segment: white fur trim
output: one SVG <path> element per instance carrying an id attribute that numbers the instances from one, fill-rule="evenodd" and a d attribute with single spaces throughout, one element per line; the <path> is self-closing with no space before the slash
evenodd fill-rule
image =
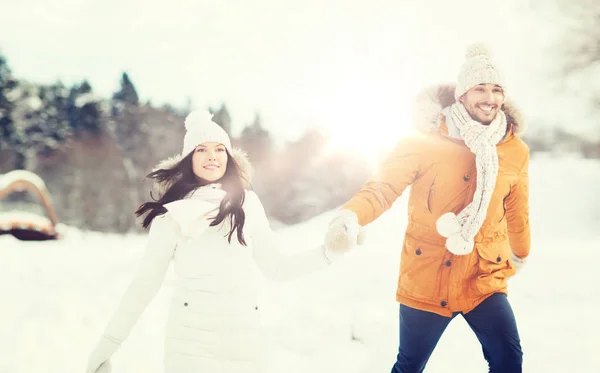
<path id="1" fill-rule="evenodd" d="M 457 101 L 454 97 L 455 89 L 455 85 L 451 84 L 441 84 L 428 87 L 418 93 L 414 102 L 413 115 L 413 126 L 418 132 L 429 133 L 439 131 L 441 122 L 442 110 L 450 106 Z M 512 124 L 512 128 L 515 134 L 520 135 L 525 133 L 527 129 L 527 123 L 517 105 L 507 96 L 501 110 L 505 113 L 508 122 Z"/>
<path id="2" fill-rule="evenodd" d="M 184 158 L 179 154 L 175 154 L 177 155 L 172 156 L 161 161 L 153 168 L 153 171 L 156 171 L 160 169 L 170 169 L 172 168 Z"/>
<path id="3" fill-rule="evenodd" d="M 244 180 L 244 184 L 246 188 L 250 188 L 251 181 L 253 177 L 254 170 L 248 156 L 246 152 L 240 148 L 233 148 L 231 155 L 238 165 Z"/>

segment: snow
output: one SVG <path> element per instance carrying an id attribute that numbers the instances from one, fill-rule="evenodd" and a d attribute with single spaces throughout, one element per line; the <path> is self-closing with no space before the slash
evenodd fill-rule
<path id="1" fill-rule="evenodd" d="M 600 161 L 554 157 L 533 157 L 531 165 L 531 200 L 532 252 L 524 271 L 510 280 L 509 291 L 522 339 L 526 372 L 600 372 L 600 355 L 596 352 L 600 334 L 597 312 L 600 303 L 596 263 L 600 262 L 599 203 L 594 201 L 600 181 Z M 79 373 L 85 370 L 88 355 L 104 328 L 136 268 L 145 243 L 145 235 L 120 235 L 81 231 L 73 227 L 59 226 L 63 241 L 23 242 L 8 236 L 0 236 L 0 254 L 3 266 L 0 275 L 1 290 L 4 297 L 0 311 L 0 335 L 5 336 L 0 343 L 0 371 L 10 373 Z M 269 372 L 354 372 L 390 372 L 397 350 L 398 307 L 395 301 L 395 290 L 403 228 L 406 224 L 406 193 L 394 207 L 368 228 L 367 243 L 326 270 L 289 283 L 271 284 L 259 276 L 264 322 L 268 329 L 272 348 L 272 366 Z M 112 359 L 114 372 L 161 372 L 163 330 L 173 276 L 170 272 L 165 285 L 149 306 L 129 337 Z M 483 372 L 487 369 L 477 340 L 461 317 L 452 321 L 433 354 L 425 372 Z M 285 249 L 301 250 L 321 241 L 331 213 L 326 213 L 301 224 L 281 229 L 278 233 Z"/>
<path id="2" fill-rule="evenodd" d="M 25 229 L 29 227 L 38 230 L 52 230 L 52 224 L 50 220 L 40 215 L 22 211 L 16 211 L 4 212 L 0 211 L 0 230 L 9 230 L 14 227 Z"/>
<path id="3" fill-rule="evenodd" d="M 87 93 L 77 96 L 75 100 L 75 105 L 77 108 L 81 108 L 86 105 L 90 103 L 96 103 L 102 101 L 102 98 L 95 94 L 90 92 L 91 93 Z"/>
<path id="4" fill-rule="evenodd" d="M 0 174 L 0 190 L 3 190 L 13 183 L 20 181 L 24 181 L 28 182 L 32 184 L 38 189 L 42 191 L 46 192 L 47 190 L 46 186 L 43 180 L 37 175 L 29 171 L 25 170 L 13 170 L 5 174 Z"/>

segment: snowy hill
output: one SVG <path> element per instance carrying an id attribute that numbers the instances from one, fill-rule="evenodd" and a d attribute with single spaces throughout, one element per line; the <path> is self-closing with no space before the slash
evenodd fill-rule
<path id="1" fill-rule="evenodd" d="M 0 281 L 4 298 L 0 310 L 0 350 L 0 373 L 80 373 L 84 371 L 88 355 L 111 315 L 136 268 L 146 242 L 143 235 L 108 235 L 63 227 L 64 241 L 38 243 L 19 241 L 9 236 L 0 236 Z M 563 373 L 568 371 L 587 372 L 600 371 L 600 356 L 597 352 L 600 330 L 597 318 L 599 299 L 597 264 L 600 260 L 600 203 L 594 201 L 600 181 L 600 161 L 544 158 L 532 159 L 531 171 L 532 254 L 525 270 L 511 280 L 509 290 L 522 338 L 526 372 Z M 290 283 L 270 284 L 258 277 L 263 300 L 264 322 L 269 327 L 273 354 L 272 372 L 327 372 L 368 373 L 389 372 L 396 356 L 398 322 L 395 289 L 406 209 L 406 194 L 392 209 L 369 227 L 366 245 L 348 255 L 330 269 Z M 166 283 L 113 360 L 114 372 L 160 373 L 162 366 L 162 338 L 172 277 L 171 273 Z M 487 371 L 479 343 L 460 316 L 453 321 L 434 352 L 426 372 L 466 373 Z M 324 214 L 304 223 L 277 231 L 285 249 L 300 250 L 321 242 L 330 214 Z"/>

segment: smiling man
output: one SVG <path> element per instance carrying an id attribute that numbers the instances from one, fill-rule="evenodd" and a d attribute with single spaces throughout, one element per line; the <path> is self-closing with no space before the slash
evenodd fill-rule
<path id="1" fill-rule="evenodd" d="M 460 315 L 466 320 L 480 342 L 491 373 L 522 373 L 522 351 L 516 321 L 507 297 L 507 281 L 524 263 L 530 249 L 528 186 L 529 148 L 519 137 L 526 127 L 507 97 L 506 82 L 483 45 L 469 47 L 455 86 L 440 86 L 425 90 L 418 97 L 415 124 L 420 134 L 402 139 L 370 180 L 343 206 L 330 223 L 325 238 L 325 244 L 331 252 L 345 252 L 363 241 L 362 227 L 372 222 L 387 210 L 407 187 L 411 186 L 408 207 L 408 223 L 403 242 L 396 297 L 399 304 L 399 352 L 391 373 L 418 373 L 423 371 L 443 332 L 454 317 Z M 461 366 L 459 361 L 447 362 Z"/>

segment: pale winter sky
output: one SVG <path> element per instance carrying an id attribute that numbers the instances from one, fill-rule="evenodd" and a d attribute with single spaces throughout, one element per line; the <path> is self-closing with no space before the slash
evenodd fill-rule
<path id="1" fill-rule="evenodd" d="M 0 0 L 0 47 L 17 77 L 45 83 L 61 78 L 66 85 L 87 78 L 97 93 L 107 97 L 117 89 L 122 71 L 128 71 L 142 99 L 183 105 L 189 95 L 195 108 L 226 103 L 231 111 L 235 133 L 251 121 L 255 111 L 259 111 L 267 128 L 279 139 L 294 139 L 310 125 L 327 126 L 345 145 L 360 146 L 361 142 L 388 144 L 407 130 L 413 95 L 426 84 L 455 80 L 467 43 L 480 40 L 489 44 L 510 81 L 510 93 L 531 118 L 541 119 L 538 123 L 561 122 L 564 115 L 564 98 L 558 98 L 548 79 L 552 72 L 545 50 L 550 46 L 557 31 L 557 18 L 551 9 L 527 8 L 528 1 L 509 0 L 483 2 L 478 0 L 428 1 L 374 0 L 358 2 L 321 0 L 284 1 L 280 0 L 235 1 L 231 0 L 175 0 L 156 2 L 136 0 Z M 584 127 L 585 123 L 578 121 L 574 125 Z"/>

